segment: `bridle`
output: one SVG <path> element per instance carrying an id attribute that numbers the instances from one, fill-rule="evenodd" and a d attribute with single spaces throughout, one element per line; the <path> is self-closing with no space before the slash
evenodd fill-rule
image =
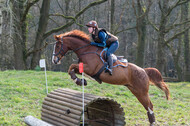
<path id="1" fill-rule="evenodd" d="M 54 56 L 58 56 L 60 53 L 62 57 L 63 56 L 65 56 L 63 47 L 63 43 L 61 43 L 61 48 L 59 52 L 55 54 L 54 52 L 53 54 Z M 64 55 L 62 55 L 61 51 L 62 52 L 63 52 Z M 57 43 L 57 42 L 56 41 L 56 43 Z M 55 48 L 55 47 L 54 46 L 54 48 Z"/>
<path id="2" fill-rule="evenodd" d="M 68 54 L 69 53 L 64 54 L 63 43 L 63 36 L 61 39 L 61 48 L 58 53 L 54 54 L 56 53 L 53 53 L 53 56 L 58 56 L 60 53 L 62 57 L 63 56 L 64 56 Z M 75 52 L 83 48 L 90 46 L 90 44 L 87 44 L 85 45 L 72 50 L 74 52 Z M 56 44 L 58 42 L 57 40 Z M 55 48 L 55 47 L 54 46 L 54 48 Z M 63 52 L 63 53 L 62 54 L 62 52 Z"/>

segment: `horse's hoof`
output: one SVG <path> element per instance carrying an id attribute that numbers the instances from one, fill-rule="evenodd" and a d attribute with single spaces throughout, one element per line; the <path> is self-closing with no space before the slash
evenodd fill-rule
<path id="1" fill-rule="evenodd" d="M 80 86 L 82 85 L 82 83 L 81 79 L 77 78 L 76 82 L 75 83 Z"/>
<path id="2" fill-rule="evenodd" d="M 87 84 L 87 82 L 84 78 L 84 86 L 88 85 Z M 81 81 L 82 83 L 82 78 Z"/>
<path id="3" fill-rule="evenodd" d="M 76 83 L 77 85 L 82 86 L 82 79 L 77 78 Z M 87 82 L 84 78 L 84 86 L 88 85 L 87 84 Z"/>
<path id="4" fill-rule="evenodd" d="M 155 126 L 155 122 L 154 121 L 151 125 L 150 123 L 150 126 Z"/>

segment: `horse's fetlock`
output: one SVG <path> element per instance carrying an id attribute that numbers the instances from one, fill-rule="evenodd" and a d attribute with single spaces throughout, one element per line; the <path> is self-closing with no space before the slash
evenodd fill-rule
<path id="1" fill-rule="evenodd" d="M 155 118 L 154 113 L 147 112 L 148 117 L 150 124 L 154 124 L 155 122 Z"/>
<path id="2" fill-rule="evenodd" d="M 82 85 L 82 83 L 81 79 L 77 78 L 76 77 L 76 82 L 75 83 L 80 86 Z"/>
<path id="3" fill-rule="evenodd" d="M 82 83 L 83 81 L 84 80 L 84 86 L 88 85 L 87 84 L 87 81 L 85 79 L 82 79 L 81 80 Z"/>

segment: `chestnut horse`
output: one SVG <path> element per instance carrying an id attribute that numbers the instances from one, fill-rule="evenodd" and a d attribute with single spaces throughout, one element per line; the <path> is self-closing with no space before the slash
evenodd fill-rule
<path id="1" fill-rule="evenodd" d="M 107 73 L 103 72 L 101 73 L 99 77 L 103 82 L 116 85 L 123 85 L 127 87 L 137 98 L 147 111 L 147 114 L 149 119 L 150 125 L 154 125 L 155 123 L 155 117 L 153 111 L 153 105 L 150 100 L 148 92 L 149 90 L 149 81 L 150 81 L 159 88 L 164 91 L 167 99 L 171 98 L 170 97 L 169 89 L 168 88 L 164 82 L 160 73 L 156 68 L 144 68 L 146 69 L 141 68 L 134 64 L 130 63 L 129 62 L 127 67 L 118 66 L 113 68 L 113 74 L 112 76 Z M 74 30 L 63 34 L 57 35 L 54 36 L 57 42 L 56 43 L 54 47 L 53 57 L 52 62 L 56 64 L 60 63 L 60 60 L 64 57 L 68 50 L 71 50 L 76 53 L 76 54 L 79 59 L 79 61 L 84 63 L 84 72 L 91 77 L 97 73 L 102 67 L 104 65 L 99 55 L 103 49 L 103 48 L 95 46 L 90 45 L 90 38 L 88 35 L 81 31 L 77 30 Z M 69 68 L 68 72 L 73 80 L 74 80 L 76 84 L 81 84 L 81 79 L 78 78 L 75 74 L 75 73 L 79 73 L 79 64 L 71 64 Z M 116 61 L 116 63 L 120 64 L 120 61 Z"/>

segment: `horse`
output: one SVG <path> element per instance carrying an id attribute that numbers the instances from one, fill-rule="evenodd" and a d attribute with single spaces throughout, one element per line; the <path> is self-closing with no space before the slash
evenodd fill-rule
<path id="1" fill-rule="evenodd" d="M 155 68 L 144 68 L 144 69 L 132 63 L 128 63 L 127 67 L 118 66 L 113 68 L 113 74 L 111 75 L 107 74 L 109 73 L 102 72 L 100 73 L 99 78 L 101 80 L 106 83 L 117 85 L 121 85 L 125 86 L 135 95 L 138 100 L 143 106 L 146 109 L 150 125 L 154 125 L 155 123 L 155 118 L 153 110 L 153 105 L 150 100 L 148 90 L 149 92 L 149 85 L 151 81 L 153 85 L 154 85 L 161 89 L 163 92 L 164 90 L 167 100 L 171 99 L 170 98 L 170 94 L 169 90 L 167 86 L 163 80 L 161 73 Z M 68 32 L 58 35 L 54 35 L 56 42 L 54 46 L 52 61 L 55 64 L 59 64 L 66 54 L 69 50 L 72 50 L 76 54 L 79 59 L 80 62 L 83 62 L 84 73 L 92 77 L 96 74 L 97 74 L 104 64 L 100 58 L 100 53 L 102 52 L 103 48 L 91 45 L 90 44 L 90 36 L 85 33 L 79 30 L 73 30 L 69 32 Z M 77 77 L 75 73 L 79 73 L 79 64 L 71 64 L 68 70 L 68 74 L 69 74 L 76 84 L 81 85 L 82 80 Z M 115 64 L 121 64 L 121 62 L 117 60 Z M 87 85 L 86 79 L 85 81 L 85 85 Z"/>

